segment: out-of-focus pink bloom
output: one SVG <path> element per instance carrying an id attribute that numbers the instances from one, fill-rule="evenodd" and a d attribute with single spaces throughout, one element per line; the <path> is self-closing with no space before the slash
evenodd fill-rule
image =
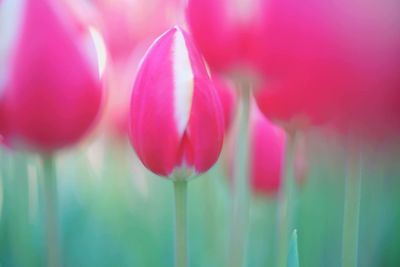
<path id="1" fill-rule="evenodd" d="M 275 196 L 283 184 L 286 152 L 286 133 L 282 128 L 274 124 L 262 114 L 253 98 L 251 102 L 250 127 L 250 180 L 252 191 L 257 195 Z M 301 138 L 296 138 L 293 166 L 294 176 L 295 181 L 298 186 L 302 186 L 306 181 L 308 173 L 308 161 L 306 147 L 305 137 L 301 135 Z M 235 149 L 237 138 L 238 127 L 235 127 L 229 136 L 225 136 L 227 141 L 225 148 L 225 158 L 223 162 L 226 173 L 230 180 L 232 180 L 233 174 L 233 165 Z"/>
<path id="2" fill-rule="evenodd" d="M 2 2 L 1 10 L 6 14 L 5 21 L 9 21 L 4 32 L 1 32 L 6 57 L 1 59 L 5 72 L 1 73 L 7 86 L 3 99 L 4 105 L 3 114 L 7 121 L 8 135 L 13 145 L 22 145 L 26 148 L 48 152 L 74 144 L 86 133 L 93 124 L 100 108 L 102 93 L 100 74 L 102 65 L 95 52 L 100 47 L 94 41 L 98 35 L 93 31 L 83 31 L 68 13 L 67 14 L 57 1 L 44 0 L 40 1 L 29 0 L 7 1 Z"/>
<path id="3" fill-rule="evenodd" d="M 285 131 L 279 127 L 271 123 L 260 111 L 254 101 L 253 101 L 251 109 L 250 126 L 250 181 L 253 192 L 257 194 L 262 194 L 273 195 L 277 193 L 281 186 L 283 177 L 284 160 L 286 137 Z"/>
<path id="4" fill-rule="evenodd" d="M 125 140 L 128 135 L 129 131 L 129 110 L 124 106 L 120 108 L 114 107 L 114 109 L 112 113 L 111 112 L 112 117 L 110 119 L 110 124 L 111 122 L 110 128 L 112 136 L 120 140 Z"/>
<path id="5" fill-rule="evenodd" d="M 292 0 L 270 0 L 266 14 L 268 18 L 266 26 L 265 37 L 268 41 L 264 46 L 267 62 L 264 72 L 268 80 L 265 90 L 257 92 L 257 100 L 262 111 L 273 120 L 289 121 L 294 120 L 307 120 L 311 123 L 329 122 L 342 133 L 369 138 L 376 138 L 397 134 L 400 129 L 399 109 L 400 97 L 400 2 L 396 0 L 367 0 L 363 1 L 353 0 L 332 0 L 324 1 L 314 0 L 303 2 Z"/>
<path id="6" fill-rule="evenodd" d="M 178 22 L 180 2 L 180 0 L 94 0 L 101 18 L 101 30 L 104 35 L 107 46 L 114 61 L 128 57 L 137 44 L 143 41 L 150 41 L 163 32 Z"/>
<path id="7" fill-rule="evenodd" d="M 130 136 L 134 149 L 145 166 L 156 174 L 174 179 L 185 179 L 207 171 L 217 160 L 221 150 L 224 132 L 223 113 L 220 101 L 214 86 L 208 74 L 201 55 L 196 49 L 190 36 L 178 26 L 169 30 L 157 39 L 148 50 L 141 64 L 132 93 L 130 116 Z"/>
<path id="8" fill-rule="evenodd" d="M 3 143 L 4 139 L 3 141 L 6 131 L 6 124 L 4 110 L 4 105 L 3 101 L 0 96 L 0 137 L 2 141 L 0 141 L 0 143 Z"/>
<path id="9" fill-rule="evenodd" d="M 0 91 L 0 146 L 9 146 L 7 138 L 8 134 L 8 130 L 6 117 L 5 110 L 5 104 L 3 98 L 2 100 L 1 92 L 1 88 Z"/>
<path id="10" fill-rule="evenodd" d="M 219 77 L 213 76 L 213 81 L 219 96 L 223 108 L 224 114 L 224 118 L 225 132 L 227 132 L 230 128 L 235 115 L 237 99 L 237 95 L 235 90 L 233 86 L 229 81 L 223 80 L 223 79 Z"/>
<path id="11" fill-rule="evenodd" d="M 217 71 L 230 72 L 255 72 L 256 74 L 262 69 L 265 62 L 265 44 L 268 40 L 265 35 L 266 27 L 266 21 L 268 13 L 269 1 L 265 0 L 250 0 L 246 1 L 234 0 L 189 0 L 186 14 L 188 22 L 195 40 L 201 51 L 204 55 L 211 68 Z"/>

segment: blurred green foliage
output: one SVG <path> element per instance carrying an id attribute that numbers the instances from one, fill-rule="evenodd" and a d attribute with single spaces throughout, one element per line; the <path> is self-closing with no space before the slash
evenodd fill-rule
<path id="1" fill-rule="evenodd" d="M 144 169 L 135 157 L 128 143 L 98 142 L 57 155 L 57 167 L 59 195 L 59 208 L 63 265 L 72 267 L 87 266 L 173 266 L 174 258 L 173 186 L 171 182 L 153 175 Z M 295 218 L 298 231 L 298 247 L 300 266 L 340 266 L 343 210 L 345 152 L 338 145 L 314 134 L 308 154 L 311 168 L 306 182 L 299 188 Z M 0 266 L 5 267 L 45 266 L 45 252 L 43 218 L 42 177 L 39 156 L 2 150 L 0 162 L 1 171 L 0 256 Z M 364 267 L 375 266 L 400 266 L 400 165 L 398 161 L 399 151 L 393 148 L 388 154 L 369 153 L 365 164 L 362 191 L 359 244 L 359 265 Z M 201 266 L 214 267 L 226 266 L 229 253 L 230 188 L 224 167 L 221 160 L 211 171 L 189 183 L 189 256 L 190 266 Z M 247 266 L 274 266 L 276 227 L 276 199 L 272 196 L 254 196 L 251 200 L 246 258 Z"/>

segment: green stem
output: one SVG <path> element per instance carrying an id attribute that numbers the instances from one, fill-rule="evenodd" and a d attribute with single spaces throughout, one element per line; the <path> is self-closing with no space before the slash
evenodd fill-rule
<path id="1" fill-rule="evenodd" d="M 58 230 L 57 195 L 57 183 L 55 166 L 54 159 L 51 155 L 47 155 L 42 157 L 43 166 L 44 172 L 44 178 L 43 185 L 44 183 L 45 205 L 45 215 L 47 247 L 47 258 L 49 267 L 56 267 L 60 266 L 59 236 Z"/>
<path id="2" fill-rule="evenodd" d="M 232 212 L 230 242 L 229 265 L 231 267 L 239 267 L 245 265 L 245 256 L 247 237 L 247 228 L 249 213 L 249 184 L 248 180 L 249 158 L 249 125 L 250 103 L 250 88 L 247 86 L 243 86 L 241 93 L 241 99 L 239 132 L 237 138 L 237 145 L 235 153 L 233 180 L 233 191 Z"/>
<path id="3" fill-rule="evenodd" d="M 277 262 L 276 266 L 281 267 L 286 267 L 289 250 L 289 241 L 293 226 L 293 215 L 295 195 L 296 186 L 295 182 L 294 173 L 295 140 L 296 137 L 294 132 L 289 132 L 286 145 L 285 154 L 283 188 L 279 191 L 278 208 L 278 239 L 277 237 L 278 247 Z"/>
<path id="4" fill-rule="evenodd" d="M 176 252 L 176 267 L 186 267 L 188 262 L 187 257 L 187 181 L 174 181 L 175 203 L 175 213 L 176 217 L 175 228 L 176 248 L 175 246 Z"/>
<path id="5" fill-rule="evenodd" d="M 362 177 L 360 151 L 350 151 L 350 158 L 348 163 L 347 176 L 345 182 L 345 196 L 343 230 L 342 262 L 342 267 L 353 267 L 357 266 L 358 238 L 359 217 L 360 209 L 361 187 L 361 183 Z"/>

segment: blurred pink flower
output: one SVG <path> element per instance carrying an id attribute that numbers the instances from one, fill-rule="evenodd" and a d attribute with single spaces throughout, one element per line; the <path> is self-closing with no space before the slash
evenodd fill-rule
<path id="1" fill-rule="evenodd" d="M 268 18 L 266 26 L 265 37 L 268 41 L 264 46 L 267 62 L 264 66 L 264 73 L 268 80 L 265 89 L 257 92 L 257 100 L 262 111 L 273 120 L 288 121 L 307 121 L 314 124 L 326 122 L 331 123 L 340 133 L 354 135 L 364 138 L 381 138 L 397 134 L 400 129 L 400 44 L 400 2 L 396 0 L 334 0 L 326 1 L 312 0 L 305 2 L 290 0 L 270 0 L 266 15 Z"/>
<path id="2" fill-rule="evenodd" d="M 265 44 L 268 40 L 265 35 L 269 1 L 263 0 L 251 0 L 247 1 L 231 0 L 189 0 L 188 2 L 186 15 L 189 26 L 196 42 L 210 66 L 213 70 L 227 72 L 240 72 L 245 73 L 252 72 L 258 75 L 264 63 Z"/>
<path id="3" fill-rule="evenodd" d="M 68 13 L 64 12 L 63 6 L 58 1 L 42 0 L 44 1 L 22 0 L 20 1 L 3 1 L 2 9 L 7 15 L 5 19 L 7 23 L 4 35 L 8 39 L 4 39 L 7 58 L 2 59 L 6 70 L 4 75 L 7 88 L 3 96 L 3 116 L 7 121 L 7 136 L 11 141 L 13 145 L 22 145 L 26 148 L 48 152 L 74 144 L 86 133 L 93 124 L 99 111 L 102 97 L 102 91 L 100 77 L 101 63 L 94 51 L 98 48 L 92 38 L 96 34 L 88 29 L 84 31 Z"/>
<path id="4" fill-rule="evenodd" d="M 250 181 L 252 189 L 255 194 L 274 195 L 280 190 L 284 173 L 284 161 L 286 137 L 285 131 L 271 123 L 260 111 L 253 100 L 251 107 L 250 128 Z"/>
<path id="5" fill-rule="evenodd" d="M 400 2 L 396 0 L 329 0 L 325 1 L 313 0 L 303 2 L 292 0 L 223 0 L 219 1 L 205 0 L 189 0 L 186 13 L 188 22 L 197 43 L 212 69 L 219 71 L 251 70 L 264 78 L 264 89 L 256 93 L 261 110 L 273 120 L 316 124 L 331 123 L 337 131 L 345 135 L 354 135 L 364 138 L 381 138 L 397 134 L 400 128 L 400 18 L 399 14 Z"/>
<path id="6" fill-rule="evenodd" d="M 180 0 L 95 0 L 94 2 L 100 15 L 100 26 L 101 30 L 104 35 L 107 46 L 114 61 L 128 57 L 137 44 L 144 41 L 150 41 L 169 28 L 179 22 Z"/>

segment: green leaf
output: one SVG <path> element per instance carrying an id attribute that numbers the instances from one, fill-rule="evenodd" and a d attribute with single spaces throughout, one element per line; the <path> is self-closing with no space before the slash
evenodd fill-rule
<path id="1" fill-rule="evenodd" d="M 297 240 L 297 229 L 293 230 L 291 239 L 290 243 L 290 247 L 288 257 L 288 267 L 299 267 L 298 247 Z"/>

